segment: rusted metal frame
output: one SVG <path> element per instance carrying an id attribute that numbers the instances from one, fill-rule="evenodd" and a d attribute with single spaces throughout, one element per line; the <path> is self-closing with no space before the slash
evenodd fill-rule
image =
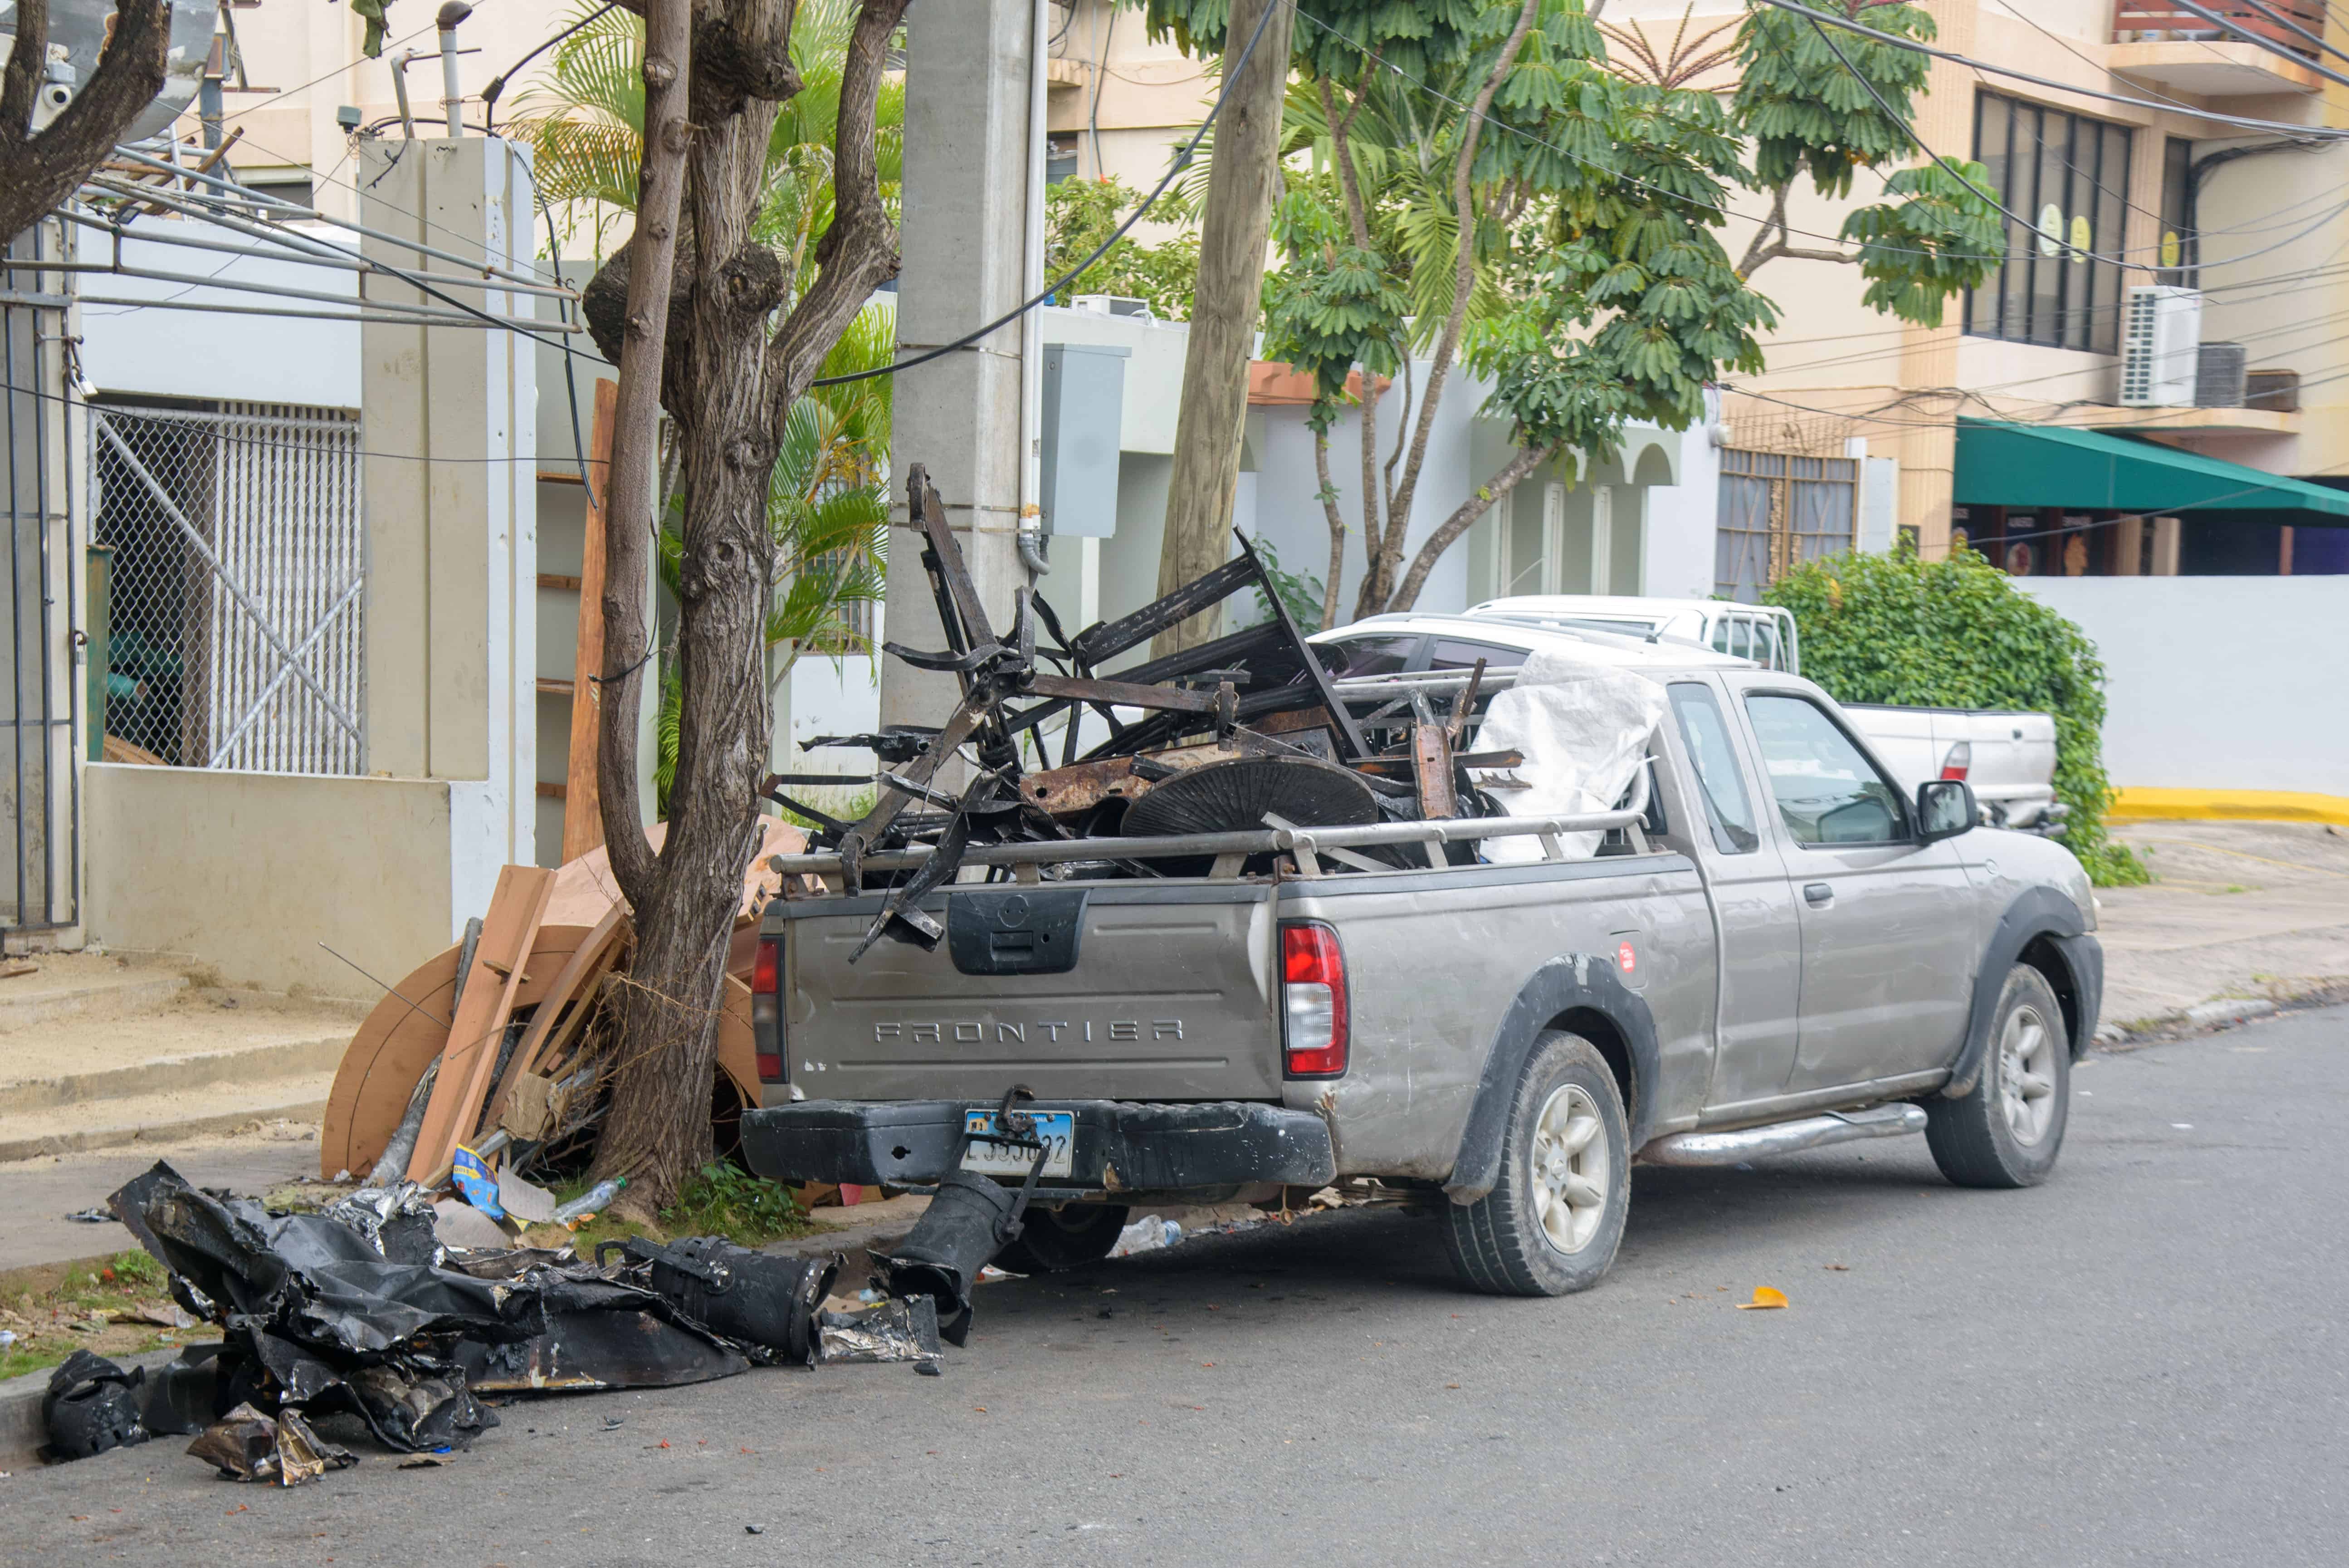
<path id="1" fill-rule="evenodd" d="M 1078 659 L 1095 667 L 1226 598 L 1244 587 L 1261 586 L 1261 573 L 1251 554 L 1228 562 L 1116 621 L 1098 623 L 1077 634 L 1070 645 Z"/>
<path id="2" fill-rule="evenodd" d="M 973 780 L 931 857 L 910 877 L 889 891 L 863 940 L 848 958 L 853 964 L 877 941 L 893 921 L 901 920 L 914 929 L 926 950 L 934 950 L 944 934 L 942 926 L 917 907 L 919 899 L 959 873 L 968 844 L 970 810 L 998 782 L 989 774 Z"/>
<path id="3" fill-rule="evenodd" d="M 1217 711 L 1216 694 L 1156 685 L 1143 685 L 1127 681 L 1080 679 L 1040 673 L 1030 674 L 1022 684 L 1032 694 L 1100 704 L 1105 703 L 1170 711 L 1211 714 Z"/>
<path id="4" fill-rule="evenodd" d="M 1464 740 L 1466 724 L 1476 701 L 1486 667 L 1486 660 L 1481 656 L 1475 661 L 1464 691 L 1454 700 L 1448 726 L 1448 741 L 1455 752 Z"/>
<path id="5" fill-rule="evenodd" d="M 925 465 L 916 463 L 908 470 L 908 514 L 926 539 L 923 566 L 930 576 L 948 645 L 958 657 L 998 642 L 965 560 L 947 522 L 942 498 L 928 481 Z"/>
<path id="6" fill-rule="evenodd" d="M 926 785 L 944 763 L 975 732 L 997 699 L 985 685 L 973 685 L 927 750 L 907 765 L 904 777 L 917 785 Z M 840 866 L 851 895 L 861 891 L 861 866 L 865 847 L 877 840 L 911 798 L 900 790 L 882 790 L 867 815 L 843 835 L 839 851 Z"/>
<path id="7" fill-rule="evenodd" d="M 1268 604 L 1303 662 L 1305 673 L 1336 723 L 1341 743 L 1357 760 L 1371 754 L 1371 750 L 1349 710 L 1342 704 L 1327 671 L 1295 622 L 1247 537 L 1234 530 L 1244 559 L 1250 562 Z"/>
<path id="8" fill-rule="evenodd" d="M 1432 818 L 1447 818 L 1458 815 L 1459 803 L 1454 782 L 1454 763 L 1447 730 L 1443 724 L 1423 722 L 1413 728 L 1413 760 L 1422 816 Z"/>

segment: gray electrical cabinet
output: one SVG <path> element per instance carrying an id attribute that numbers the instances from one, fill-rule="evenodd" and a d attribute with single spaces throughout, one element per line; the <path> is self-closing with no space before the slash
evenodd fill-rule
<path id="1" fill-rule="evenodd" d="M 1045 529 L 1057 535 L 1112 537 L 1116 526 L 1124 363 L 1132 351 L 1126 348 L 1070 343 L 1043 345 L 1040 500 Z"/>

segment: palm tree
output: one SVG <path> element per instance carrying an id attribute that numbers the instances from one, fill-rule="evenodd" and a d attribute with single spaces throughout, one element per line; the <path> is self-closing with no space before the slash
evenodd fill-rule
<path id="1" fill-rule="evenodd" d="M 768 680 L 779 685 L 803 652 L 837 658 L 871 652 L 856 610 L 884 597 L 892 379 L 876 377 L 844 386 L 815 389 L 790 410 L 770 491 L 768 522 L 777 545 L 777 578 L 767 618 Z M 550 75 L 520 99 L 516 130 L 533 144 L 539 189 L 573 236 L 585 227 L 599 257 L 615 225 L 634 213 L 642 151 L 644 20 L 627 10 L 595 11 L 583 0 L 578 14 L 592 18 L 557 47 Z M 801 279 L 833 216 L 833 147 L 843 68 L 857 8 L 852 0 L 802 0 L 792 34 L 792 54 L 804 85 L 781 109 L 770 140 L 765 202 L 755 233 L 781 254 L 788 275 Z M 823 363 L 825 377 L 886 367 L 895 357 L 895 309 L 876 302 L 860 313 Z M 881 192 L 894 217 L 902 161 L 903 83 L 883 84 L 875 105 Z M 678 692 L 673 672 L 662 681 L 655 774 L 657 794 L 665 800 L 677 763 Z M 676 594 L 682 497 L 667 504 L 658 556 L 663 578 Z"/>

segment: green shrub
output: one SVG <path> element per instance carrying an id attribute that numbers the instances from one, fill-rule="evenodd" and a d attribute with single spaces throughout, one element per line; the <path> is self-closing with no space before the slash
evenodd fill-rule
<path id="1" fill-rule="evenodd" d="M 1944 560 L 1927 563 L 1905 548 L 1889 555 L 1843 554 L 1802 565 L 1765 593 L 1765 601 L 1792 610 L 1799 629 L 1802 671 L 1843 702 L 2027 710 L 2053 714 L 2056 729 L 2055 794 L 2070 810 L 2064 839 L 2099 886 L 2147 882 L 2149 874 L 2126 846 L 2108 838 L 2104 819 L 2114 794 L 2101 763 L 2100 732 L 2106 711 L 2104 670 L 2095 648 L 2073 623 L 2016 587 L 2009 576 L 1970 549 L 1959 548 Z"/>

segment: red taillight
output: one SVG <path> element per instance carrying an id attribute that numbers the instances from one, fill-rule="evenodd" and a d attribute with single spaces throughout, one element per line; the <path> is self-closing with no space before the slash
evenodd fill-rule
<path id="1" fill-rule="evenodd" d="M 781 978 L 781 943 L 763 940 L 756 947 L 751 986 L 751 1008 L 757 1073 L 763 1083 L 779 1083 L 787 1080 L 780 1002 Z"/>
<path id="2" fill-rule="evenodd" d="M 1349 1003 L 1343 956 L 1335 931 L 1324 923 L 1299 921 L 1281 926 L 1283 971 L 1282 984 L 1285 1075 L 1289 1077 L 1332 1077 L 1344 1075 L 1349 1063 Z"/>
<path id="3" fill-rule="evenodd" d="M 1960 741 L 1951 747 L 1942 763 L 1940 778 L 1945 781 L 1966 781 L 1971 763 L 1971 742 Z"/>

